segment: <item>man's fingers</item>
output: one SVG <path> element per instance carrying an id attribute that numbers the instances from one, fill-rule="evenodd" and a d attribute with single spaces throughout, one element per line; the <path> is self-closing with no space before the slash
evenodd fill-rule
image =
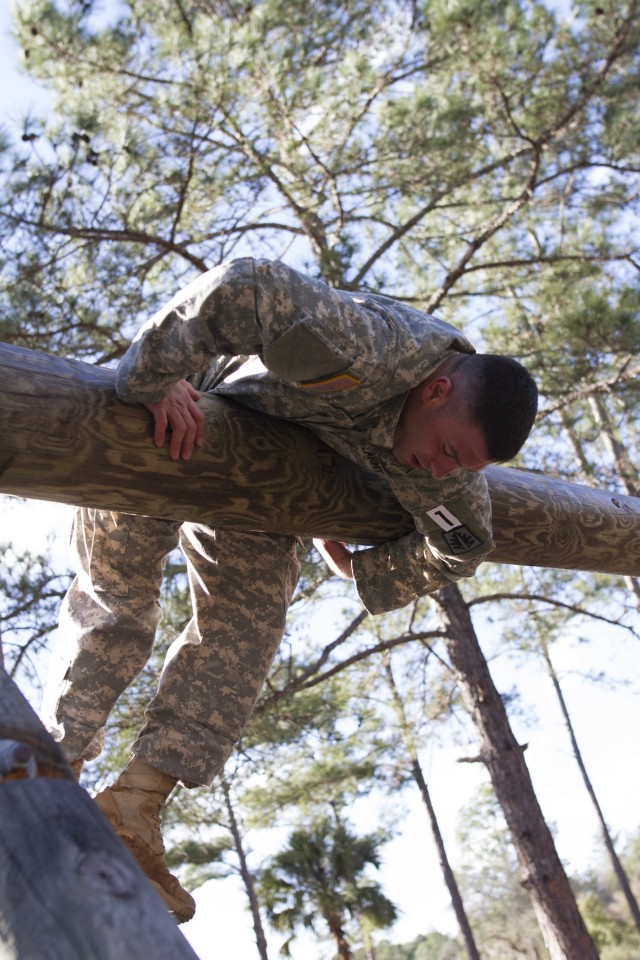
<path id="1" fill-rule="evenodd" d="M 177 459 L 181 458 L 187 460 L 191 457 L 196 439 L 197 435 L 197 426 L 194 420 L 189 414 L 183 415 L 182 411 L 173 409 L 169 414 L 169 421 L 171 429 L 171 434 L 169 448 L 169 454 L 172 459 Z"/>
<path id="2" fill-rule="evenodd" d="M 162 447 L 164 443 L 168 424 L 168 420 L 165 412 L 163 408 L 159 408 L 152 411 L 154 416 L 154 442 L 157 447 Z"/>
<path id="3" fill-rule="evenodd" d="M 180 458 L 189 459 L 192 448 L 192 443 L 190 450 L 189 446 L 186 426 L 183 420 L 174 413 L 168 417 L 171 428 L 169 444 L 169 456 L 175 460 Z"/>
<path id="4" fill-rule="evenodd" d="M 195 445 L 201 446 L 204 441 L 204 415 L 197 404 L 202 394 L 186 381 L 179 381 L 171 390 L 167 397 L 160 401 L 146 405 L 155 418 L 154 441 L 157 446 L 163 446 L 168 428 L 170 429 L 169 456 L 173 459 L 190 459 Z"/>
<path id="5" fill-rule="evenodd" d="M 179 397 L 172 401 L 169 415 L 172 432 L 172 442 L 170 446 L 170 455 L 176 460 L 179 456 L 186 460 L 191 457 L 195 445 L 202 445 L 204 438 L 204 415 L 198 404 L 201 394 L 191 384 L 185 383 L 186 390 Z"/>

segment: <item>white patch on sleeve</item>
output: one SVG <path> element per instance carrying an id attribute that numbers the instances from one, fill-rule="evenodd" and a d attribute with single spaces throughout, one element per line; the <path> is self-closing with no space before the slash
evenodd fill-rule
<path id="1" fill-rule="evenodd" d="M 461 521 L 443 505 L 440 505 L 427 511 L 427 515 L 444 531 L 448 531 L 454 528 L 461 526 Z"/>

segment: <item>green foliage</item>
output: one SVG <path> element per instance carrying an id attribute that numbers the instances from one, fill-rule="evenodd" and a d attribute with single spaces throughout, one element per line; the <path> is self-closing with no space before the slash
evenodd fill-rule
<path id="1" fill-rule="evenodd" d="M 49 557 L 29 551 L 16 552 L 9 543 L 1 543 L 0 548 L 4 563 L 0 569 L 0 633 L 4 668 L 11 677 L 38 690 L 41 684 L 38 657 L 46 647 L 50 636 L 57 624 L 57 611 L 70 581 L 69 575 L 53 569 Z"/>
<path id="2" fill-rule="evenodd" d="M 221 859 L 223 855 L 231 849 L 230 841 L 226 838 L 215 842 L 209 842 L 201 843 L 188 839 L 174 845 L 167 854 L 167 862 L 170 867 L 176 867 L 187 863 L 199 865 L 206 864 Z"/>
<path id="3" fill-rule="evenodd" d="M 638 152 L 630 118 L 637 81 L 635 4 L 616 5 L 605 18 L 585 7 L 583 19 L 565 25 L 539 3 L 504 0 L 483 4 L 434 0 L 423 6 L 404 0 L 301 5 L 293 0 L 266 0 L 250 5 L 150 5 L 147 0 L 128 0 L 101 14 L 66 0 L 31 0 L 18 9 L 19 36 L 28 69 L 50 87 L 56 109 L 48 120 L 32 121 L 25 144 L 5 158 L 9 202 L 3 222 L 12 249 L 30 253 L 37 237 L 39 255 L 18 272 L 9 267 L 4 287 L 7 300 L 24 316 L 28 293 L 34 313 L 46 316 L 56 300 L 82 343 L 83 324 L 94 331 L 96 356 L 116 358 L 123 342 L 104 343 L 108 328 L 119 327 L 126 338 L 144 313 L 195 272 L 240 252 L 285 253 L 335 283 L 369 287 L 432 303 L 455 286 L 457 298 L 508 290 L 515 272 L 530 282 L 544 277 L 535 265 L 585 259 L 580 239 L 557 229 L 557 210 L 576 229 L 597 194 L 599 221 L 610 224 L 599 238 L 609 246 L 604 263 L 625 245 L 625 236 L 610 230 L 633 205 L 632 167 Z M 17 280 L 25 274 L 32 279 L 23 295 Z M 37 328 L 31 334 L 47 345 L 47 331 Z M 603 189 L 592 187 L 594 163 Z M 63 285 L 56 299 L 53 284 Z"/>
<path id="4" fill-rule="evenodd" d="M 603 847 L 596 856 L 594 866 L 585 875 L 578 878 L 579 904 L 591 935 L 598 948 L 602 960 L 626 960 L 640 954 L 640 934 L 631 921 L 628 906 L 623 896 L 606 852 Z M 621 847 L 620 859 L 635 896 L 640 896 L 640 832 L 635 832 Z"/>
<path id="5" fill-rule="evenodd" d="M 603 902 L 595 894 L 580 897 L 579 905 L 590 933 L 597 947 L 602 960 L 624 960 L 633 954 L 628 951 L 638 950 L 638 937 L 635 931 L 630 930 L 628 922 L 619 917 L 612 916 Z"/>
<path id="6" fill-rule="evenodd" d="M 452 938 L 436 931 L 418 937 L 410 943 L 398 945 L 382 939 L 376 946 L 376 960 L 464 960 L 465 954 L 460 944 Z M 367 954 L 362 949 L 354 952 L 354 960 L 367 960 Z"/>
<path id="7" fill-rule="evenodd" d="M 391 925 L 397 916 L 395 907 L 383 894 L 378 884 L 368 879 L 365 871 L 368 866 L 379 867 L 382 837 L 374 835 L 358 837 L 343 824 L 327 818 L 293 832 L 289 838 L 287 847 L 273 857 L 260 873 L 259 889 L 266 913 L 275 929 L 290 935 L 282 949 L 283 955 L 289 955 L 291 941 L 296 928 L 300 926 L 317 933 L 320 919 L 339 947 L 349 939 L 348 928 L 350 919 L 377 929 Z"/>

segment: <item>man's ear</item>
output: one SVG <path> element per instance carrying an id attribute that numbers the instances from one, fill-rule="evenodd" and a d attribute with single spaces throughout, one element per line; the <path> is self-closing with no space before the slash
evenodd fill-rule
<path id="1" fill-rule="evenodd" d="M 428 380 L 423 384 L 420 396 L 422 405 L 435 409 L 443 407 L 450 397 L 453 387 L 451 379 L 446 376 L 442 375 L 432 379 Z"/>

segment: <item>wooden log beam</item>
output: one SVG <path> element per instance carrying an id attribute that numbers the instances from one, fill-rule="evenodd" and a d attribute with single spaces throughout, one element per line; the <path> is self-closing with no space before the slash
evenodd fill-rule
<path id="1" fill-rule="evenodd" d="M 198 960 L 195 954 L 142 871 L 83 788 L 75 782 L 64 757 L 7 673 L 0 668 L 0 745 L 12 741 L 33 753 L 35 767 L 13 770 L 5 749 L 0 758 L 0 956 L 5 960 L 45 957 L 49 960 Z"/>
<path id="2" fill-rule="evenodd" d="M 399 505 L 385 483 L 340 457 L 302 427 L 260 415 L 211 394 L 201 400 L 206 419 L 206 442 L 189 462 L 173 462 L 151 442 L 151 417 L 143 406 L 124 405 L 116 398 L 111 370 L 0 344 L 0 493 L 245 529 L 330 537 L 353 543 L 374 544 L 397 538 L 413 528 L 411 518 Z M 495 562 L 604 572 L 640 577 L 640 500 L 509 468 L 493 467 L 486 470 L 494 512 Z"/>

